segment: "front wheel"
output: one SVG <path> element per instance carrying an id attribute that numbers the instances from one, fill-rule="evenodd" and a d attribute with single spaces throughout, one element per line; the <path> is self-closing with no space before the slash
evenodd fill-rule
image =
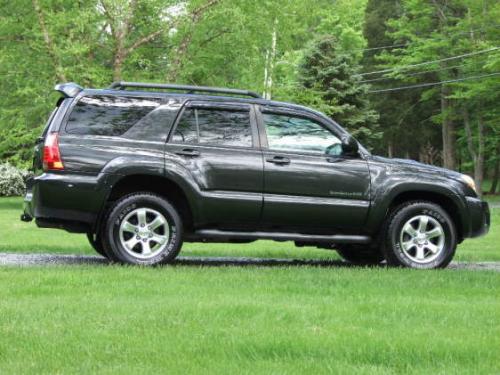
<path id="1" fill-rule="evenodd" d="M 444 268 L 450 263 L 455 253 L 457 242 L 456 230 L 452 220 L 445 210 L 436 204 L 423 201 L 413 201 L 402 205 L 395 209 L 388 221 L 388 225 L 383 248 L 387 261 L 391 265 L 422 269 Z"/>
<path id="2" fill-rule="evenodd" d="M 104 243 L 106 250 L 110 252 L 111 257 L 121 263 L 139 265 L 152 265 L 168 263 L 176 257 L 182 245 L 182 222 L 180 216 L 172 205 L 162 197 L 151 193 L 141 192 L 126 196 L 117 201 L 111 209 L 107 218 L 105 228 Z"/>

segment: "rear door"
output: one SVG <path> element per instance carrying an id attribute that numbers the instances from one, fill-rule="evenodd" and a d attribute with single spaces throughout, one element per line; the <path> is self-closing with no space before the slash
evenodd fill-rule
<path id="1" fill-rule="evenodd" d="M 192 101 L 185 105 L 170 136 L 166 149 L 166 164 L 171 160 L 181 164 L 190 174 L 200 192 L 201 197 L 198 209 L 203 225 L 227 228 L 254 228 L 259 221 L 262 207 L 263 167 L 262 153 L 259 148 L 254 109 L 252 105 L 239 103 Z"/>
<path id="2" fill-rule="evenodd" d="M 264 192 L 263 225 L 274 230 L 288 230 L 329 233 L 345 233 L 351 230 L 359 230 L 365 221 L 369 207 L 369 194 L 370 180 L 367 161 L 360 157 L 345 157 L 341 155 L 341 133 L 321 118 L 306 113 L 268 108 L 263 110 L 259 117 L 262 132 L 265 136 L 263 141 L 264 159 Z"/>

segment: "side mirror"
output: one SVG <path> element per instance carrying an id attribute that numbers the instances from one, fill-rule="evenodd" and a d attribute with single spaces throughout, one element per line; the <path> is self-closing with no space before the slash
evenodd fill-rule
<path id="1" fill-rule="evenodd" d="M 342 155 L 351 156 L 358 156 L 359 146 L 356 140 L 350 135 L 346 135 L 341 138 L 342 143 Z"/>

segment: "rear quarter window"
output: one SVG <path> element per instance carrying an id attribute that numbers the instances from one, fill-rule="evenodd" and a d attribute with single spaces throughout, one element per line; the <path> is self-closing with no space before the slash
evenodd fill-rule
<path id="1" fill-rule="evenodd" d="M 75 106 L 70 115 L 65 128 L 67 134 L 112 136 L 145 140 L 164 141 L 180 107 L 180 103 L 173 99 L 165 101 L 159 98 L 141 97 L 135 97 L 115 95 L 111 96 L 94 96 L 82 97 Z"/>

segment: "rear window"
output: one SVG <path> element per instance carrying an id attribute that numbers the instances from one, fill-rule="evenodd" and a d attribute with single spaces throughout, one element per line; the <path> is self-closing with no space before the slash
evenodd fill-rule
<path id="1" fill-rule="evenodd" d="M 90 96 L 81 98 L 74 108 L 69 118 L 65 129 L 67 133 L 85 135 L 118 136 L 128 138 L 151 140 L 165 140 L 168 131 L 180 106 L 178 102 L 172 99 L 165 103 L 159 98 L 119 96 Z"/>

